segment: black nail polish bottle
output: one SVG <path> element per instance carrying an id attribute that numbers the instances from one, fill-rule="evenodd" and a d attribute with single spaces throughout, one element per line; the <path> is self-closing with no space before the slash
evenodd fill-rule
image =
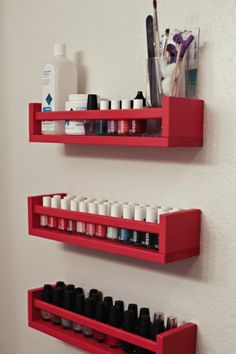
<path id="1" fill-rule="evenodd" d="M 138 335 L 139 335 L 145 338 L 151 338 L 151 329 L 150 316 L 144 315 L 143 314 L 140 318 L 139 322 Z M 150 354 L 150 351 L 140 347 L 136 347 L 136 353 L 141 354 Z M 146 312 L 146 311 L 147 310 L 143 311 Z"/>
<path id="2" fill-rule="evenodd" d="M 89 293 L 89 297 L 93 296 L 91 295 L 98 292 L 98 290 L 96 289 L 90 289 Z"/>
<path id="3" fill-rule="evenodd" d="M 122 326 L 122 329 L 129 332 L 134 333 L 135 331 L 135 312 L 131 310 L 126 310 L 128 311 L 124 311 L 124 318 Z M 135 346 L 132 344 L 126 342 L 122 342 L 121 345 L 121 346 L 125 352 L 126 353 L 133 353 Z"/>
<path id="4" fill-rule="evenodd" d="M 99 291 L 95 292 L 97 293 L 92 293 L 91 297 L 95 300 L 96 303 L 100 301 L 102 301 L 102 293 Z"/>
<path id="5" fill-rule="evenodd" d="M 57 306 L 58 307 L 62 307 L 63 301 L 64 292 L 64 288 L 60 287 L 57 287 L 53 288 L 53 305 Z M 61 323 L 61 318 L 59 316 L 52 314 L 51 316 L 51 320 L 53 324 L 58 325 L 62 324 Z"/>
<path id="6" fill-rule="evenodd" d="M 109 325 L 114 327 L 119 328 L 121 324 L 121 309 L 117 306 L 111 306 L 109 315 L 109 319 L 108 321 Z M 106 341 L 110 348 L 117 348 L 119 345 L 119 340 L 116 338 L 111 336 L 107 336 L 107 340 Z"/>
<path id="7" fill-rule="evenodd" d="M 73 311 L 75 302 L 75 294 L 74 290 L 71 290 L 67 288 L 64 292 L 64 294 L 63 305 L 62 305 L 64 309 L 69 311 Z M 72 327 L 72 321 L 69 320 L 64 318 L 61 318 L 61 323 L 63 328 L 66 329 L 71 329 Z"/>
<path id="8" fill-rule="evenodd" d="M 95 320 L 99 321 L 100 322 L 105 323 L 106 319 L 105 309 L 105 305 L 103 301 L 98 301 L 96 305 Z M 101 343 L 105 341 L 105 337 L 106 337 L 104 333 L 94 330 L 93 332 L 93 336 L 95 340 L 99 343 Z"/>
<path id="9" fill-rule="evenodd" d="M 84 294 L 78 293 L 75 296 L 75 301 L 74 312 L 81 315 L 84 315 L 85 307 L 85 298 Z M 73 322 L 73 328 L 76 333 L 82 333 L 82 327 L 79 323 Z"/>
<path id="10" fill-rule="evenodd" d="M 139 322 L 141 318 L 143 316 L 149 316 L 150 319 L 150 312 L 149 308 L 143 307 L 144 308 L 140 308 L 139 317 Z"/>
<path id="11" fill-rule="evenodd" d="M 129 304 L 128 306 L 128 310 L 133 311 L 134 315 L 134 325 L 136 329 L 138 322 L 138 308 L 137 304 Z"/>
<path id="12" fill-rule="evenodd" d="M 49 284 L 45 284 L 43 288 L 42 297 L 42 299 L 43 301 L 51 304 L 52 302 L 52 295 L 53 289 L 51 285 Z M 51 314 L 49 312 L 42 310 L 41 311 L 41 315 L 42 319 L 46 321 L 50 321 L 51 319 Z"/>
<path id="13" fill-rule="evenodd" d="M 57 281 L 56 286 L 56 287 L 65 288 L 66 285 L 65 284 L 63 281 Z"/>
<path id="14" fill-rule="evenodd" d="M 74 290 L 75 289 L 75 285 L 74 284 L 70 284 L 66 286 L 66 290 Z"/>
<path id="15" fill-rule="evenodd" d="M 120 316 L 121 316 L 120 320 L 121 324 L 123 322 L 124 310 L 124 301 L 120 300 L 116 300 L 118 301 L 115 301 L 115 306 L 119 307 L 120 311 Z"/>
<path id="16" fill-rule="evenodd" d="M 84 314 L 86 317 L 94 319 L 95 315 L 95 300 L 92 298 L 90 297 L 85 300 L 85 312 Z M 85 337 L 88 338 L 92 338 L 93 336 L 93 330 L 90 328 L 83 326 L 82 329 L 82 331 Z"/>
<path id="17" fill-rule="evenodd" d="M 152 339 L 155 340 L 156 340 L 156 336 L 161 333 L 165 332 L 164 315 L 163 313 L 156 313 L 154 316 L 154 320 L 152 325 L 151 328 Z"/>
<path id="18" fill-rule="evenodd" d="M 76 287 L 78 288 L 75 288 L 75 293 L 78 294 L 84 294 L 84 289 L 80 287 Z"/>
<path id="19" fill-rule="evenodd" d="M 85 129 L 86 135 L 95 135 L 96 133 L 96 121 L 94 120 L 89 120 L 85 121 Z M 97 95 L 95 94 L 89 94 L 88 96 L 87 109 L 90 110 L 97 110 L 98 108 Z"/>

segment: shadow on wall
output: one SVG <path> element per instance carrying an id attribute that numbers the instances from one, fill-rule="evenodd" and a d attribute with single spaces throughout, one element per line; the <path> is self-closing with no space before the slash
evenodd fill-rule
<path id="1" fill-rule="evenodd" d="M 74 54 L 74 61 L 76 65 L 78 73 L 78 81 L 79 93 L 83 94 L 87 92 L 87 68 L 84 64 L 85 60 L 84 61 L 85 55 L 85 53 L 81 51 L 79 51 Z"/>

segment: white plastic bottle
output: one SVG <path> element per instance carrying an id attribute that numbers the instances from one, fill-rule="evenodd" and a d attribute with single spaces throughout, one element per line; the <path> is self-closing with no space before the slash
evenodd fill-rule
<path id="1" fill-rule="evenodd" d="M 65 103 L 67 100 L 69 94 L 73 93 L 77 93 L 77 72 L 75 64 L 73 62 L 66 58 L 66 44 L 54 44 L 54 55 L 52 59 L 47 63 L 43 66 L 42 81 L 42 111 L 47 112 L 65 110 Z M 42 134 L 65 134 L 64 121 L 42 121 Z"/>

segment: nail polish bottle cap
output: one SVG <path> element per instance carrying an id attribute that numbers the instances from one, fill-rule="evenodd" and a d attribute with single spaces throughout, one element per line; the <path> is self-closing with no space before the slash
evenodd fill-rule
<path id="1" fill-rule="evenodd" d="M 100 110 L 108 110 L 109 108 L 109 101 L 107 100 L 101 100 L 100 103 Z"/>
<path id="2" fill-rule="evenodd" d="M 82 287 L 79 287 L 75 288 L 76 295 L 77 294 L 84 294 L 84 289 Z"/>
<path id="3" fill-rule="evenodd" d="M 98 213 L 99 215 L 103 215 L 107 216 L 108 214 L 108 205 L 104 203 L 100 203 L 99 205 L 98 203 Z"/>
<path id="4" fill-rule="evenodd" d="M 110 215 L 111 203 L 109 202 L 104 202 L 104 203 L 106 206 L 108 211 L 108 215 Z"/>
<path id="5" fill-rule="evenodd" d="M 74 312 L 78 313 L 76 314 L 80 314 L 83 315 L 84 314 L 85 306 L 85 298 L 84 294 L 77 293 L 75 297 L 75 301 Z"/>
<path id="6" fill-rule="evenodd" d="M 85 212 L 86 214 L 87 210 L 87 203 L 84 201 L 80 201 L 79 204 L 79 211 L 81 212 Z"/>
<path id="7" fill-rule="evenodd" d="M 59 195 L 53 195 L 53 198 L 57 199 L 61 199 L 61 195 L 57 194 Z"/>
<path id="8" fill-rule="evenodd" d="M 139 316 L 139 320 L 142 316 L 149 316 L 150 318 L 150 312 L 149 308 L 143 307 L 144 308 L 140 308 Z"/>
<path id="9" fill-rule="evenodd" d="M 44 196 L 42 200 L 42 205 L 45 207 L 50 207 L 51 205 L 51 197 L 47 196 Z"/>
<path id="10" fill-rule="evenodd" d="M 140 318 L 139 329 L 138 331 L 140 336 L 147 338 L 150 338 L 151 334 L 150 329 L 151 331 L 150 324 L 150 317 L 145 315 Z"/>
<path id="11" fill-rule="evenodd" d="M 95 300 L 95 304 L 96 303 L 100 301 L 102 301 L 102 294 L 99 290 L 98 292 L 92 294 L 91 297 Z"/>
<path id="12" fill-rule="evenodd" d="M 120 300 L 116 300 L 115 302 L 115 306 L 119 307 L 121 311 L 124 311 L 124 301 Z"/>
<path id="13" fill-rule="evenodd" d="M 123 99 L 122 98 L 121 104 L 121 108 L 124 109 L 130 109 L 131 107 L 131 100 Z"/>
<path id="14" fill-rule="evenodd" d="M 134 219 L 139 221 L 143 221 L 145 220 L 145 216 L 144 207 L 141 205 L 135 205 L 134 210 Z"/>
<path id="15" fill-rule="evenodd" d="M 111 100 L 111 109 L 113 110 L 120 109 L 120 100 Z"/>
<path id="16" fill-rule="evenodd" d="M 124 204 L 123 207 L 123 218 L 128 219 L 133 219 L 134 217 L 134 211 L 132 206 L 130 205 Z"/>
<path id="17" fill-rule="evenodd" d="M 161 207 L 157 209 L 157 218 L 158 224 L 160 221 L 160 215 L 164 214 L 169 213 L 169 209 Z"/>
<path id="18" fill-rule="evenodd" d="M 78 211 L 78 204 L 77 200 L 71 200 L 70 203 L 70 210 L 73 211 Z"/>
<path id="19" fill-rule="evenodd" d="M 167 321 L 166 330 L 169 330 L 177 327 L 177 319 L 176 317 L 172 315 L 173 316 L 169 316 L 167 319 Z"/>
<path id="20" fill-rule="evenodd" d="M 89 110 L 97 110 L 98 108 L 98 99 L 96 94 L 90 94 L 88 95 L 87 108 Z"/>
<path id="21" fill-rule="evenodd" d="M 141 99 L 134 99 L 133 102 L 133 109 L 142 109 L 143 107 L 143 100 Z"/>
<path id="22" fill-rule="evenodd" d="M 91 295 L 98 292 L 98 290 L 96 289 L 90 289 L 89 293 L 89 297 L 93 296 Z"/>
<path id="23" fill-rule="evenodd" d="M 97 321 L 105 323 L 106 318 L 105 311 L 105 305 L 103 301 L 99 301 L 96 303 L 96 307 L 95 318 Z"/>
<path id="24" fill-rule="evenodd" d="M 113 306 L 113 298 L 110 296 L 105 296 L 104 298 L 104 302 L 108 303 L 110 307 Z"/>
<path id="25" fill-rule="evenodd" d="M 64 288 L 60 287 L 56 287 L 54 288 L 53 289 L 53 305 L 60 307 L 62 307 L 63 301 L 64 292 Z"/>
<path id="26" fill-rule="evenodd" d="M 65 210 L 69 210 L 69 200 L 64 198 L 65 199 L 61 199 L 61 209 Z"/>
<path id="27" fill-rule="evenodd" d="M 90 318 L 94 318 L 95 316 L 95 301 L 94 299 L 90 297 L 85 300 L 85 316 Z"/>
<path id="28" fill-rule="evenodd" d="M 51 208 L 60 208 L 60 199 L 55 197 L 52 197 L 51 200 Z"/>
<path id="29" fill-rule="evenodd" d="M 146 222 L 156 223 L 157 219 L 157 213 L 155 208 L 151 207 L 146 207 Z"/>
<path id="30" fill-rule="evenodd" d="M 53 289 L 51 285 L 49 284 L 45 284 L 43 288 L 42 299 L 44 301 L 48 303 L 52 303 L 52 297 Z"/>
<path id="31" fill-rule="evenodd" d="M 93 202 L 95 201 L 90 201 L 88 204 L 88 213 L 95 214 L 97 214 L 97 203 Z"/>
<path id="32" fill-rule="evenodd" d="M 136 327 L 138 320 L 138 308 L 137 304 L 129 304 L 128 306 L 128 310 L 133 312 L 134 314 L 134 321 Z"/>
<path id="33" fill-rule="evenodd" d="M 75 285 L 73 284 L 69 284 L 66 286 L 66 290 L 74 290 L 75 289 Z"/>
<path id="34" fill-rule="evenodd" d="M 155 312 L 154 315 L 154 322 L 159 321 L 160 320 L 164 322 L 164 313 L 162 312 Z"/>
<path id="35" fill-rule="evenodd" d="M 121 321 L 121 316 L 120 312 L 121 312 L 120 308 L 117 306 L 111 306 L 110 309 L 108 322 L 109 324 L 110 325 L 114 327 L 120 327 Z"/>
<path id="36" fill-rule="evenodd" d="M 120 204 L 114 203 L 111 205 L 111 209 L 110 214 L 112 217 L 122 217 L 122 212 Z"/>
<path id="37" fill-rule="evenodd" d="M 135 315 L 133 311 L 129 310 L 125 311 L 124 312 L 124 318 L 122 326 L 123 329 L 127 331 L 132 332 L 134 331 L 135 323 Z"/>
<path id="38" fill-rule="evenodd" d="M 74 290 L 70 290 L 66 289 L 64 292 L 63 307 L 64 309 L 69 310 L 70 310 L 70 311 L 74 309 L 75 299 L 75 294 Z"/>
<path id="39" fill-rule="evenodd" d="M 57 281 L 56 286 L 57 287 L 65 288 L 66 285 L 65 284 L 63 281 Z"/>

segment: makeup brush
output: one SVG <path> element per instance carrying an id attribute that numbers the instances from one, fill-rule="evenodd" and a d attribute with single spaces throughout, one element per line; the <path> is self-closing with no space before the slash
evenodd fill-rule
<path id="1" fill-rule="evenodd" d="M 162 52 L 162 57 L 165 59 L 167 55 L 165 54 L 167 54 L 166 51 L 169 37 L 170 31 L 170 30 L 168 27 L 165 31 L 165 34 L 163 39 Z"/>
<path id="2" fill-rule="evenodd" d="M 153 15 L 154 23 L 154 28 L 155 48 L 155 56 L 158 58 L 160 58 L 160 39 L 158 23 L 157 5 L 157 0 L 153 0 L 154 16 Z"/>

